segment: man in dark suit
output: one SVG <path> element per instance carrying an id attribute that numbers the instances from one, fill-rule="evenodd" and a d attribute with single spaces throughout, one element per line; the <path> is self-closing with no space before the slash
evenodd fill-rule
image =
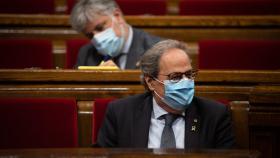
<path id="1" fill-rule="evenodd" d="M 140 67 L 142 71 L 144 85 L 148 92 L 138 95 L 132 96 L 114 101 L 109 104 L 102 127 L 99 131 L 97 144 L 102 147 L 161 148 L 183 148 L 187 149 L 194 148 L 232 148 L 236 142 L 233 134 L 230 113 L 228 107 L 220 103 L 203 98 L 194 96 L 194 79 L 197 72 L 192 69 L 191 62 L 186 45 L 183 43 L 173 40 L 166 40 L 156 44 L 143 55 L 140 61 Z"/>
<path id="2" fill-rule="evenodd" d="M 117 66 L 123 69 L 135 69 L 138 67 L 136 65 L 143 53 L 153 45 L 161 40 L 159 37 L 151 35 L 141 30 L 133 28 L 127 24 L 124 18 L 121 10 L 117 4 L 114 0 L 80 0 L 75 6 L 72 11 L 70 16 L 72 27 L 79 32 L 84 34 L 91 39 L 91 44 L 86 45 L 81 48 L 79 52 L 77 62 L 75 66 L 76 68 L 79 66 L 95 66 L 100 65 L 101 61 L 103 66 Z"/>

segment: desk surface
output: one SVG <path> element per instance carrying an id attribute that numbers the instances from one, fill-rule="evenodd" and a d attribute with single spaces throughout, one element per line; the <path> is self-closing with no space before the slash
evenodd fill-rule
<path id="1" fill-rule="evenodd" d="M 10 150 L 12 149 L 4 150 L 0 150 L 0 158 L 39 158 L 37 157 L 44 158 L 129 158 L 127 157 L 140 158 L 160 157 L 169 158 L 180 158 L 186 157 L 191 158 L 257 158 L 261 155 L 258 151 L 240 150 L 193 150 L 193 151 L 177 149 L 168 150 L 160 149 L 113 149 L 97 148 L 67 148 L 63 149 L 24 149 Z"/>

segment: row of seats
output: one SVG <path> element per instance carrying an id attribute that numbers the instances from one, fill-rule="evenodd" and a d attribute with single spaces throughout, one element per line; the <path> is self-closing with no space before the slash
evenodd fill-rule
<path id="1" fill-rule="evenodd" d="M 0 98 L 0 128 L 1 126 L 0 135 L 0 149 L 23 148 L 56 148 L 77 147 L 79 146 L 78 133 L 78 108 L 75 99 L 69 98 Z M 105 99 L 96 99 L 93 106 L 94 113 L 93 117 L 92 142 L 96 143 L 97 134 L 100 127 L 101 126 L 108 102 L 112 100 L 110 97 Z"/>
<path id="2" fill-rule="evenodd" d="M 180 0 L 178 6 L 180 15 L 280 15 L 280 0 Z M 55 0 L 39 0 L 41 1 L 33 0 L 2 0 L 0 3 L 0 13 L 11 13 L 34 14 L 55 14 Z M 168 0 L 116 0 L 125 14 L 128 15 L 140 15 L 144 14 L 155 15 L 163 15 L 167 14 L 167 6 Z M 69 14 L 77 0 L 66 0 L 67 11 L 65 11 Z"/>
<path id="3" fill-rule="evenodd" d="M 52 43 L 50 40 L 40 39 L 0 39 L 0 49 L 1 53 L 0 62 L 0 68 L 12 69 L 31 68 L 38 68 L 49 69 L 53 68 L 53 62 Z"/>
<path id="4" fill-rule="evenodd" d="M 199 50 L 198 55 L 198 69 L 229 69 L 231 70 L 236 69 L 271 70 L 280 69 L 280 64 L 279 60 L 280 56 L 280 40 L 203 40 L 198 43 Z M 53 62 L 52 45 L 51 41 L 40 39 L 0 39 L 0 46 L 1 53 L 0 64 L 0 68 L 16 69 L 27 68 L 34 68 L 53 69 Z M 72 39 L 66 41 L 66 63 L 65 68 L 71 69 L 75 64 L 80 47 L 88 43 L 90 41 L 86 39 Z"/>
<path id="5" fill-rule="evenodd" d="M 280 1 L 278 0 L 180 0 L 179 9 L 179 14 L 182 15 L 279 15 L 280 13 Z"/>
<path id="6" fill-rule="evenodd" d="M 276 70 L 280 70 L 280 61 L 279 63 L 280 55 L 280 40 L 205 40 L 199 42 L 198 65 L 199 69 L 225 69 L 229 70 L 242 69 L 249 69 L 264 70 L 271 69 Z"/>
<path id="7" fill-rule="evenodd" d="M 56 148 L 77 147 L 79 146 L 78 133 L 78 114 L 76 100 L 71 98 L 0 98 L 0 124 L 1 128 L 0 133 L 0 149 L 25 148 Z M 108 103 L 114 100 L 116 98 L 98 98 L 94 100 L 92 111 L 93 109 L 92 126 L 92 145 L 96 145 L 98 132 L 103 122 Z M 219 101 L 229 106 L 228 101 Z"/>
<path id="8" fill-rule="evenodd" d="M 0 135 L 0 149 L 15 148 L 45 148 L 74 147 L 78 147 L 78 134 L 77 107 L 75 99 L 68 99 L 54 98 L 50 99 L 46 98 L 0 98 L 0 128 L 1 126 Z"/>

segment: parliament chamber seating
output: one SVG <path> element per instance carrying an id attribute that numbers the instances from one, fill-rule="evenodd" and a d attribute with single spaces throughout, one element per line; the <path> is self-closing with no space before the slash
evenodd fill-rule
<path id="1" fill-rule="evenodd" d="M 86 39 L 82 39 L 83 38 L 79 39 L 72 39 L 66 40 L 66 63 L 65 68 L 72 69 L 76 63 L 77 58 L 80 48 L 86 44 L 90 42 L 90 40 Z"/>
<path id="2" fill-rule="evenodd" d="M 123 11 L 124 15 L 163 15 L 167 14 L 167 0 L 116 0 L 116 1 L 121 9 Z M 73 8 L 76 2 L 76 0 L 67 0 L 67 13 L 71 13 L 71 11 Z"/>
<path id="3" fill-rule="evenodd" d="M 167 0 L 116 0 L 116 1 L 125 15 L 163 15 L 167 14 Z"/>
<path id="4" fill-rule="evenodd" d="M 1 0 L 0 3 L 0 13 L 21 14 L 54 14 L 55 12 L 55 0 Z"/>
<path id="5" fill-rule="evenodd" d="M 280 1 L 278 0 L 180 0 L 179 5 L 179 14 L 182 15 L 279 15 L 280 13 Z"/>
<path id="6" fill-rule="evenodd" d="M 66 0 L 66 13 L 69 14 L 70 14 L 76 2 L 76 0 Z"/>
<path id="7" fill-rule="evenodd" d="M 0 49 L 1 53 L 0 58 L 0 68 L 16 69 L 29 68 L 38 68 L 49 69 L 53 68 L 52 42 L 50 40 L 42 39 L 32 39 L 18 38 L 16 39 L 0 39 Z"/>
<path id="8" fill-rule="evenodd" d="M 199 42 L 198 65 L 199 69 L 217 69 L 240 70 L 279 70 L 280 68 L 280 61 L 279 63 L 280 55 L 280 40 L 203 40 Z"/>
<path id="9" fill-rule="evenodd" d="M 195 67 L 197 62 L 198 48 L 197 42 L 200 40 L 209 39 L 241 39 L 280 40 L 280 16 L 125 16 L 125 18 L 129 24 L 135 28 L 143 29 L 149 33 L 157 35 L 162 37 L 180 40 L 188 43 L 192 52 L 191 57 Z M 66 54 L 66 40 L 81 38 L 86 39 L 86 37 L 72 29 L 69 23 L 69 15 L 22 15 L 0 14 L 0 39 L 13 38 L 41 38 L 51 40 L 53 44 L 54 66 L 55 67 L 65 68 Z"/>
<path id="10" fill-rule="evenodd" d="M 0 135 L 0 149 L 25 148 L 57 148 L 74 147 L 78 147 L 78 123 L 77 116 L 78 110 L 75 99 L 65 98 L 28 98 L 9 97 L 5 98 L 0 98 L 0 128 L 1 126 Z"/>
<path id="11" fill-rule="evenodd" d="M 200 70 L 196 78 L 195 95 L 219 101 L 226 100 L 229 102 L 233 118 L 235 132 L 237 137 L 238 144 L 238 148 L 246 149 L 259 150 L 265 158 L 278 158 L 280 139 L 279 135 L 280 129 L 279 121 L 280 119 L 279 107 L 280 103 L 280 72 L 276 70 L 239 70 L 230 71 L 220 70 Z M 32 70 L 28 69 L 20 70 L 14 70 L 0 69 L 0 98 L 21 97 L 36 97 L 34 98 L 46 97 L 75 98 L 78 107 L 79 143 L 79 147 L 90 147 L 95 141 L 97 132 L 92 132 L 97 124 L 99 128 L 102 121 L 93 118 L 104 114 L 106 107 L 99 104 L 97 98 L 120 98 L 145 92 L 143 85 L 140 84 L 140 76 L 141 72 L 136 70 L 116 71 L 67 70 L 60 69 L 52 70 Z M 95 121 L 99 121 L 99 125 Z M 94 109 L 95 104 L 97 105 Z"/>
<path id="12" fill-rule="evenodd" d="M 111 101 L 115 100 L 117 98 L 97 98 L 94 100 L 93 107 L 92 125 L 92 142 L 93 146 L 96 145 L 97 141 L 97 138 L 99 130 L 100 129 L 104 119 L 108 105 Z M 217 100 L 217 101 L 227 106 L 230 106 L 230 102 L 228 100 L 222 99 Z M 243 132 L 242 134 L 244 134 Z"/>
<path id="13" fill-rule="evenodd" d="M 104 119 L 104 115 L 105 115 L 108 103 L 109 103 L 115 99 L 116 98 L 97 98 L 93 100 L 95 101 L 94 102 L 92 107 L 93 111 L 92 124 L 92 143 L 94 146 L 97 142 L 97 140 L 98 132 L 102 124 Z"/>

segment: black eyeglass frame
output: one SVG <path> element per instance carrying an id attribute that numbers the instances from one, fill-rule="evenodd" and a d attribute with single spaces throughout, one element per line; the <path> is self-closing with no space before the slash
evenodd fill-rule
<path id="1" fill-rule="evenodd" d="M 165 75 L 167 74 L 159 74 L 157 75 L 167 76 L 169 81 L 173 83 L 176 83 L 180 81 L 183 77 L 184 76 L 189 79 L 192 80 L 194 80 L 198 73 L 198 70 L 192 69 L 190 70 L 189 70 L 183 73 L 179 72 L 175 72 Z"/>

